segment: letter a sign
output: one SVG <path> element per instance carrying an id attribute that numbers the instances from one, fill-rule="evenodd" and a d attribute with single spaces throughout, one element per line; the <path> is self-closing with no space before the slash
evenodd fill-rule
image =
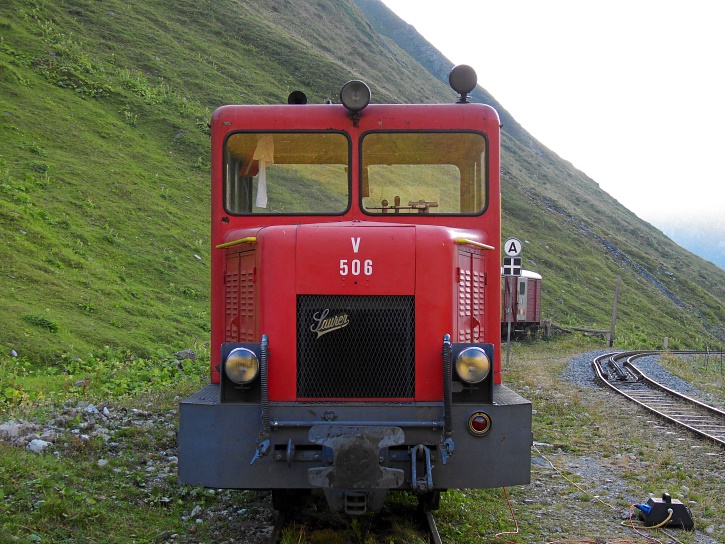
<path id="1" fill-rule="evenodd" d="M 510 257 L 516 257 L 520 255 L 522 250 L 522 243 L 519 239 L 515 238 L 510 238 L 505 241 L 504 246 L 504 252 Z"/>
<path id="2" fill-rule="evenodd" d="M 503 248 L 507 256 L 503 258 L 502 274 L 505 276 L 520 276 L 522 272 L 522 259 L 520 256 L 522 249 L 522 242 L 516 238 L 510 238 L 505 241 Z"/>

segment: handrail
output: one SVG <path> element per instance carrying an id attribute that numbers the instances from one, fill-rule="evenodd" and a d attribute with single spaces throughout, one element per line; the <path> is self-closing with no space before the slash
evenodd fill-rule
<path id="1" fill-rule="evenodd" d="M 236 240 L 217 245 L 215 249 L 221 249 L 225 248 L 244 243 L 250 244 L 252 243 L 256 243 L 256 237 L 247 237 Z"/>
<path id="2" fill-rule="evenodd" d="M 475 247 L 481 248 L 485 250 L 495 250 L 495 247 L 478 242 L 464 238 L 456 238 L 455 241 L 458 244 L 471 245 Z"/>

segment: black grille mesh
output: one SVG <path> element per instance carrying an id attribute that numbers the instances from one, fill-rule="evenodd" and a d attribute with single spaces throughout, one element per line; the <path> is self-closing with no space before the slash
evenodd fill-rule
<path id="1" fill-rule="evenodd" d="M 328 295 L 298 295 L 297 301 L 297 398 L 413 398 L 415 394 L 415 343 L 414 296 L 350 296 Z M 327 317 L 329 326 L 345 325 L 320 335 L 312 329 L 317 329 L 322 315 Z"/>

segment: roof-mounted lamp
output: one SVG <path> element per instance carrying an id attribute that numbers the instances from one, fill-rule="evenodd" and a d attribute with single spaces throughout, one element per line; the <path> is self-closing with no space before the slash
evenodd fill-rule
<path id="1" fill-rule="evenodd" d="M 302 91 L 297 90 L 291 92 L 288 97 L 288 104 L 304 105 L 308 103 L 307 95 Z"/>
<path id="2" fill-rule="evenodd" d="M 363 82 L 359 80 L 350 80 L 342 88 L 340 94 L 340 100 L 344 106 L 350 111 L 350 117 L 353 121 L 354 126 L 358 126 L 358 121 L 362 111 L 370 102 L 371 96 L 371 92 L 368 86 Z"/>
<path id="3" fill-rule="evenodd" d="M 459 93 L 460 97 L 457 103 L 467 103 L 470 97 L 469 93 L 477 86 L 477 76 L 475 70 L 471 67 L 467 65 L 458 65 L 453 68 L 449 75 L 449 84 L 453 90 Z"/>

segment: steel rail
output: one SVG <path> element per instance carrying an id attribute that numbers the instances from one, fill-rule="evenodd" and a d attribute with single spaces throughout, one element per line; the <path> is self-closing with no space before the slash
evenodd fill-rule
<path id="1" fill-rule="evenodd" d="M 429 539 L 430 544 L 443 544 L 439 533 L 437 527 L 433 513 L 429 511 L 425 511 L 420 513 L 422 518 L 421 523 L 428 534 L 430 538 Z"/>
<path id="2" fill-rule="evenodd" d="M 433 513 L 430 511 L 419 508 L 413 519 L 419 526 L 419 528 L 427 534 L 429 544 L 442 544 L 442 542 Z M 284 530 L 287 525 L 294 517 L 290 515 L 290 512 L 285 512 L 277 511 L 276 518 L 270 534 L 269 544 L 279 544 L 282 540 Z"/>
<path id="3" fill-rule="evenodd" d="M 287 522 L 288 518 L 287 514 L 282 512 L 277 512 L 275 521 L 270 535 L 269 544 L 277 544 L 281 542 L 282 537 L 284 528 Z"/>
<path id="4" fill-rule="evenodd" d="M 599 382 L 662 418 L 688 430 L 701 437 L 712 441 L 725 448 L 725 412 L 696 400 L 663 385 L 650 378 L 632 363 L 636 358 L 663 353 L 656 351 L 638 351 L 636 352 L 616 352 L 600 356 L 594 359 L 592 366 Z M 669 352 L 679 354 L 702 354 L 705 352 L 689 351 Z M 604 369 L 605 364 L 611 369 L 620 369 L 621 371 L 612 370 L 611 374 Z M 621 359 L 625 359 L 623 365 L 618 364 Z"/>

